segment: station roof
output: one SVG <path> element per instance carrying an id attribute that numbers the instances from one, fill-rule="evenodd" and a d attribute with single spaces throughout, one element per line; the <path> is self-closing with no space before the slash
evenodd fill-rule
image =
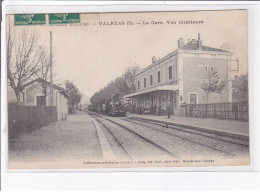
<path id="1" fill-rule="evenodd" d="M 150 88 L 143 90 L 130 94 L 123 96 L 123 98 L 133 98 L 138 96 L 141 95 L 156 91 L 178 91 L 178 85 L 160 85 L 162 86 L 158 86 Z"/>
<path id="2" fill-rule="evenodd" d="M 178 44 L 178 48 L 172 52 L 168 54 L 160 59 L 153 61 L 151 65 L 148 66 L 139 72 L 136 76 L 136 77 L 147 71 L 151 68 L 159 64 L 165 60 L 171 57 L 175 54 L 179 52 L 180 51 L 200 51 L 208 52 L 206 51 L 213 52 L 222 53 L 231 54 L 231 52 L 226 50 L 222 49 L 215 48 L 203 45 L 201 40 L 200 39 L 200 34 L 198 34 L 198 40 L 193 39 L 190 41 L 189 39 L 186 45 L 184 41 L 181 37 L 178 42 L 180 41 L 183 43 L 180 47 Z"/>
<path id="3" fill-rule="evenodd" d="M 25 88 L 28 86 L 29 86 L 37 82 L 40 83 L 44 83 L 48 85 L 52 85 L 51 84 L 50 82 L 40 78 L 38 78 L 36 79 L 31 81 L 23 85 L 22 87 Z M 64 96 L 68 98 L 69 96 L 69 95 L 66 90 L 66 89 L 63 88 L 55 84 L 53 84 L 53 88 L 61 92 Z"/>

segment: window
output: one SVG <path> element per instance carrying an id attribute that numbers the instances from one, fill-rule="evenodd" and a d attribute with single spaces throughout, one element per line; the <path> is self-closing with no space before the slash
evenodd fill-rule
<path id="1" fill-rule="evenodd" d="M 146 86 L 146 78 L 144 78 L 144 89 Z"/>
<path id="2" fill-rule="evenodd" d="M 170 66 L 169 69 L 169 78 L 171 81 L 172 77 L 172 66 Z"/>
<path id="3" fill-rule="evenodd" d="M 153 85 L 153 77 L 154 76 L 150 75 L 150 85 Z"/>
<path id="4" fill-rule="evenodd" d="M 206 65 L 205 70 L 207 73 L 208 71 L 208 67 Z"/>
<path id="5" fill-rule="evenodd" d="M 37 106 L 46 106 L 46 97 L 44 96 L 37 96 Z"/>
<path id="6" fill-rule="evenodd" d="M 138 91 L 140 88 L 140 81 L 138 81 Z"/>
<path id="7" fill-rule="evenodd" d="M 160 83 L 160 71 L 158 71 L 158 83 Z"/>
<path id="8" fill-rule="evenodd" d="M 215 71 L 214 70 L 214 67 L 212 65 L 211 67 L 211 72 Z"/>
<path id="9" fill-rule="evenodd" d="M 197 104 L 197 95 L 195 94 L 190 94 L 190 104 Z"/>

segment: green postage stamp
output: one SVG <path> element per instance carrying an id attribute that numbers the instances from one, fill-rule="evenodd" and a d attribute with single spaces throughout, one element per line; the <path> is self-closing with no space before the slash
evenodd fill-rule
<path id="1" fill-rule="evenodd" d="M 46 19 L 45 14 L 16 14 L 14 18 L 15 22 L 15 25 L 35 25 L 46 24 Z"/>
<path id="2" fill-rule="evenodd" d="M 65 14 L 49 14 L 49 24 L 58 24 L 75 23 L 80 23 L 80 15 L 77 13 L 69 13 Z"/>
<path id="3" fill-rule="evenodd" d="M 15 25 L 39 25 L 46 24 L 46 14 L 16 14 L 14 18 L 15 21 Z M 80 23 L 80 14 L 78 13 L 58 13 L 56 14 L 48 14 L 49 20 L 49 24 L 61 24 L 76 23 Z"/>

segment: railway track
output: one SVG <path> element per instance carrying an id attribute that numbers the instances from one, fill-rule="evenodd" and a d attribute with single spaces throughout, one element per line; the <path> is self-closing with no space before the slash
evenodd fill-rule
<path id="1" fill-rule="evenodd" d="M 145 127 L 150 130 L 158 131 L 158 132 L 166 134 L 168 137 L 171 136 L 175 138 L 178 138 L 186 142 L 190 142 L 189 143 L 198 145 L 198 146 L 207 148 L 215 151 L 220 152 L 226 155 L 234 157 L 235 155 L 227 151 L 214 146 L 208 145 L 210 144 L 205 144 L 201 142 L 191 139 L 193 138 L 187 137 L 186 137 L 182 134 L 180 135 L 169 132 L 165 130 L 160 130 L 162 129 L 146 126 L 146 125 L 142 123 L 132 122 L 128 120 L 124 120 L 128 122 L 134 123 L 140 126 Z"/>
<path id="2" fill-rule="evenodd" d="M 218 136 L 218 137 L 211 136 L 206 133 L 199 132 L 199 133 L 194 132 L 189 129 L 181 128 L 177 128 L 167 125 L 169 126 L 162 125 L 162 123 L 156 122 L 151 122 L 144 120 L 134 121 L 130 119 L 126 118 L 121 118 L 122 120 L 145 127 L 146 127 L 152 130 L 156 130 L 160 131 L 169 135 L 175 136 L 190 142 L 216 150 L 227 154 L 232 156 L 236 156 L 240 151 L 238 150 L 243 150 L 247 151 L 248 150 L 248 146 L 247 144 L 235 142 L 231 140 L 231 141 Z M 208 139 L 208 141 L 203 141 L 202 138 L 206 138 L 210 139 L 210 143 Z M 157 126 L 161 128 L 155 128 L 149 124 L 157 125 Z M 186 135 L 181 134 L 181 135 L 176 134 L 176 131 L 180 133 L 186 133 Z M 222 149 L 223 146 L 226 145 L 226 149 Z M 198 140 L 197 137 L 201 137 Z M 238 152 L 235 155 L 234 152 Z M 207 142 L 208 143 L 203 143 L 203 142 Z M 191 136 L 189 135 L 187 134 L 191 134 Z M 228 152 L 227 150 L 228 147 Z"/>
<path id="3" fill-rule="evenodd" d="M 140 125 L 144 125 L 140 123 L 147 123 L 163 127 L 175 130 L 183 131 L 184 132 L 205 137 L 218 140 L 225 142 L 243 146 L 248 147 L 249 147 L 249 141 L 248 139 L 244 139 L 237 137 L 231 137 L 223 135 L 211 133 L 210 132 L 200 131 L 193 128 L 194 129 L 190 129 L 186 127 L 183 127 L 177 126 L 173 124 L 166 124 L 159 122 L 155 121 L 151 121 L 146 119 L 131 117 L 131 119 L 127 118 L 124 118 L 122 119 L 133 123 L 139 123 Z M 136 121 L 138 122 L 135 122 Z"/>
<path id="4" fill-rule="evenodd" d="M 139 137 L 145 141 L 150 143 L 155 146 L 169 154 L 170 156 L 177 157 L 177 156 L 169 151 L 165 148 L 157 144 L 151 140 L 150 140 L 142 135 L 139 134 L 127 127 L 112 120 L 105 118 L 107 120 L 127 130 Z"/>
<path id="5" fill-rule="evenodd" d="M 109 128 L 110 127 L 108 127 L 103 123 L 99 120 L 101 119 L 96 119 L 101 126 L 106 129 L 109 133 L 119 145 L 124 152 L 127 156 L 129 159 L 133 160 L 133 158 L 124 145 L 123 142 L 120 141 Z"/>
<path id="6" fill-rule="evenodd" d="M 137 133 L 129 128 L 114 121 L 96 114 L 91 114 L 100 124 L 100 125 L 108 131 L 114 137 L 115 141 L 117 141 L 121 148 L 123 149 L 130 159 L 140 159 L 140 156 L 143 157 L 151 156 L 155 157 L 160 155 L 165 158 L 176 158 L 178 157 L 165 148 L 157 144 L 151 140 L 142 135 Z M 128 138 L 131 141 L 135 141 L 138 143 L 135 145 L 130 145 L 127 141 Z M 137 153 L 139 148 L 143 148 L 143 152 L 142 154 L 135 154 Z M 139 140 L 139 142 L 137 141 L 135 140 Z"/>
<path id="7" fill-rule="evenodd" d="M 249 146 L 244 142 L 239 142 L 231 138 L 218 135 L 210 134 L 203 132 L 181 127 L 176 127 L 170 125 L 166 126 L 159 122 L 155 122 L 145 120 L 129 118 L 120 118 L 106 117 L 102 115 L 95 113 L 89 113 L 96 118 L 101 125 L 108 130 L 110 134 L 111 134 L 132 159 L 134 154 L 133 151 L 129 151 L 129 147 L 124 145 L 124 140 L 114 133 L 113 127 L 109 127 L 107 122 L 112 124 L 122 131 L 123 130 L 127 131 L 132 134 L 132 138 L 138 138 L 143 140 L 162 150 L 166 153 L 172 157 L 178 158 L 182 157 L 180 151 L 173 148 L 179 146 L 180 149 L 183 149 L 182 145 L 189 143 L 190 149 L 198 150 L 200 145 L 202 152 L 214 152 L 218 154 L 221 153 L 226 157 L 233 157 L 237 156 L 241 152 L 247 152 Z M 156 134 L 153 136 L 146 133 L 146 134 L 140 130 L 138 131 L 139 128 Z M 155 135 L 161 136 L 160 140 L 152 140 Z M 190 150 L 186 148 L 185 152 L 190 152 Z M 175 144 L 172 143 L 171 139 L 173 140 Z M 170 141 L 169 145 L 165 144 Z"/>

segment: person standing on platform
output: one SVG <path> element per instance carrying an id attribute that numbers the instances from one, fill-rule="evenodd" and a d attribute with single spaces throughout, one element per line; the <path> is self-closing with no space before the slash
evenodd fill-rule
<path id="1" fill-rule="evenodd" d="M 169 102 L 168 105 L 166 109 L 167 110 L 168 118 L 170 118 L 171 112 L 171 106 Z"/>

